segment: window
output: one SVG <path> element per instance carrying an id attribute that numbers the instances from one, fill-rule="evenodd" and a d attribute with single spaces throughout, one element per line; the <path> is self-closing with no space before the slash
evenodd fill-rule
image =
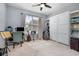
<path id="1" fill-rule="evenodd" d="M 33 17 L 33 24 L 38 25 L 39 19 L 38 17 Z"/>
<path id="2" fill-rule="evenodd" d="M 25 24 L 29 24 L 27 25 L 32 24 L 32 16 L 26 16 L 25 20 Z"/>
<path id="3" fill-rule="evenodd" d="M 32 31 L 36 31 L 38 34 L 38 29 L 39 21 L 39 17 L 37 17 L 26 15 L 25 20 L 25 29 L 26 33 L 27 31 L 31 32 Z"/>

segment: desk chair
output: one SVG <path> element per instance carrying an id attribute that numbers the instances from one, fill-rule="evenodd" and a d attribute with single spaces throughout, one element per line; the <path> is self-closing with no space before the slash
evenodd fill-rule
<path id="1" fill-rule="evenodd" d="M 15 44 L 20 43 L 22 47 L 22 41 L 23 43 L 22 36 L 22 32 L 20 31 L 16 31 L 18 32 L 13 32 L 13 48 L 15 48 Z"/>

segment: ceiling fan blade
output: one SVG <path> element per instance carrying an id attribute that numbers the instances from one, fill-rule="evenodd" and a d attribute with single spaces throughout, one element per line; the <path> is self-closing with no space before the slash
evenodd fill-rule
<path id="1" fill-rule="evenodd" d="M 42 9 L 44 8 L 40 7 L 40 11 L 42 11 Z"/>
<path id="2" fill-rule="evenodd" d="M 42 4 L 36 4 L 38 5 L 34 5 L 31 7 L 39 6 Z"/>
<path id="3" fill-rule="evenodd" d="M 51 8 L 52 8 L 52 7 L 46 4 L 45 5 L 46 7 Z"/>

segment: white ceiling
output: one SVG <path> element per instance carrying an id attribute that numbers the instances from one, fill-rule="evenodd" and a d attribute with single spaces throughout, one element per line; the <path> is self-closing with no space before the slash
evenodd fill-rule
<path id="1" fill-rule="evenodd" d="M 40 7 L 39 6 L 35 7 L 32 7 L 32 5 L 36 5 L 38 3 L 33 4 L 35 3 L 8 3 L 8 6 L 12 6 L 18 8 L 31 11 L 36 13 L 40 13 L 45 15 L 49 15 L 53 14 L 53 15 L 66 11 L 71 11 L 79 9 L 79 3 L 46 3 L 51 6 L 53 7 L 50 9 L 45 7 L 42 11 L 40 11 Z"/>

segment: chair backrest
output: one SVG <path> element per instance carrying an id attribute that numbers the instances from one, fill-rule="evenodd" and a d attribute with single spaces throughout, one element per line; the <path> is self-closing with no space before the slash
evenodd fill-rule
<path id="1" fill-rule="evenodd" d="M 13 32 L 13 42 L 21 42 L 22 40 L 22 32 L 20 31 L 16 31 L 18 32 Z"/>
<path id="2" fill-rule="evenodd" d="M 13 30 L 14 29 L 10 26 L 8 27 L 7 28 L 6 26 L 5 31 L 9 31 L 12 32 Z"/>

